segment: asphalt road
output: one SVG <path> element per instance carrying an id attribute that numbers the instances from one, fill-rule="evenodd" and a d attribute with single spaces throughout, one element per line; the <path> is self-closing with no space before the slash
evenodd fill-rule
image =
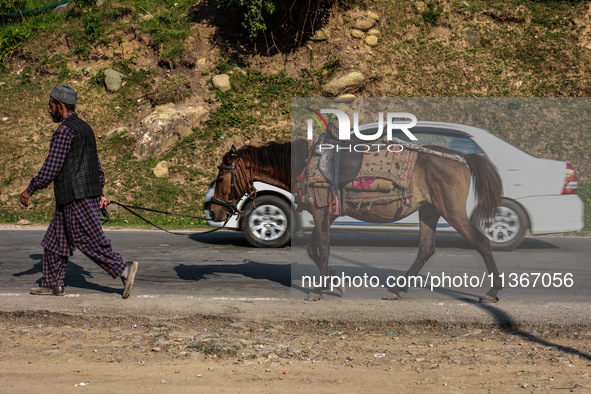
<path id="1" fill-rule="evenodd" d="M 127 260 L 139 260 L 140 267 L 130 300 L 121 300 L 122 285 L 119 279 L 114 280 L 78 251 L 70 260 L 66 283 L 67 297 L 36 297 L 28 294 L 29 287 L 37 286 L 42 270 L 42 249 L 39 245 L 45 230 L 0 230 L 0 311 L 43 310 L 70 312 L 118 313 L 129 311 L 136 313 L 167 314 L 213 313 L 219 315 L 259 314 L 261 318 L 342 317 L 350 312 L 358 319 L 435 319 L 492 322 L 504 319 L 538 319 L 559 324 L 570 318 L 576 324 L 589 324 L 591 266 L 591 237 L 544 236 L 528 238 L 519 249 L 509 252 L 494 252 L 498 267 L 505 277 L 505 288 L 499 294 L 501 302 L 488 307 L 475 303 L 490 287 L 482 258 L 460 236 L 444 235 L 437 237 L 438 250 L 421 272 L 422 285 L 415 283 L 402 301 L 381 301 L 387 279 L 401 276 L 415 258 L 419 237 L 412 235 L 334 234 L 331 245 L 331 263 L 342 280 L 352 281 L 344 296 L 337 292 L 325 294 L 325 299 L 316 303 L 302 301 L 307 291 L 302 285 L 302 276 L 318 277 L 318 272 L 304 253 L 305 237 L 297 238 L 292 247 L 277 249 L 257 249 L 248 246 L 239 232 L 219 232 L 205 235 L 199 234 L 173 235 L 158 231 L 106 231 L 115 249 Z"/>

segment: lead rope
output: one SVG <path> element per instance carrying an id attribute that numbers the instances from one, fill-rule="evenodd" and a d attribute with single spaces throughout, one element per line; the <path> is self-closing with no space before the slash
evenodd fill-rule
<path id="1" fill-rule="evenodd" d="M 187 235 L 187 233 L 180 233 L 167 230 L 153 223 L 133 210 L 140 210 L 174 216 L 193 218 L 203 220 L 208 220 L 209 218 L 193 216 L 184 214 L 178 214 L 137 206 L 126 205 L 115 201 L 110 201 L 111 204 L 117 205 L 154 227 L 165 232 L 176 235 Z M 204 232 L 194 233 L 194 235 L 201 235 L 211 233 L 219 230 L 225 227 L 228 222 L 232 216 L 231 214 L 221 227 L 209 230 Z M 101 211 L 106 220 L 103 221 L 103 224 L 109 222 L 109 216 L 107 210 L 103 207 Z"/>

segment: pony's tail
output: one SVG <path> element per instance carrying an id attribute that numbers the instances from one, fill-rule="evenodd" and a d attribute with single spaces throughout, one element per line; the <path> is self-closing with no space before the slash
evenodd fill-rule
<path id="1" fill-rule="evenodd" d="M 478 154 L 462 154 L 467 163 L 473 177 L 477 201 L 478 202 L 475 210 L 477 217 L 487 223 L 495 216 L 500 205 L 503 192 L 502 181 L 497 169 L 491 161 L 485 156 Z"/>

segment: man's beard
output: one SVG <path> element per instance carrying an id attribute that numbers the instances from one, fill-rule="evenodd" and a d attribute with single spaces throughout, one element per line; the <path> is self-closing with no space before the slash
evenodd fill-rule
<path id="1" fill-rule="evenodd" d="M 57 112 L 53 114 L 51 114 L 52 119 L 54 123 L 61 123 L 63 119 L 61 113 Z"/>

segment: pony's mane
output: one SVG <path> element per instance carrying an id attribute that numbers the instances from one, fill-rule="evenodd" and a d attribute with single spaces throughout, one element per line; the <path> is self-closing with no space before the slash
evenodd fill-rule
<path id="1" fill-rule="evenodd" d="M 291 173 L 291 142 L 284 143 L 270 142 L 262 146 L 245 145 L 237 150 L 237 155 L 250 163 L 253 172 L 264 173 L 273 178 L 284 182 L 290 185 Z"/>

